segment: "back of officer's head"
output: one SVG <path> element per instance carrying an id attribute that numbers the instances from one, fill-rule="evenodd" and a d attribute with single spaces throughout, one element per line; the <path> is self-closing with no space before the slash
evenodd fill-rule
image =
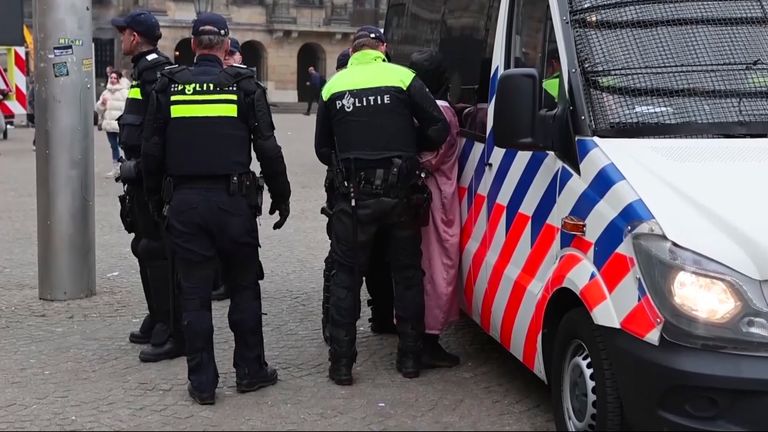
<path id="1" fill-rule="evenodd" d="M 193 35 L 192 48 L 196 55 L 207 54 L 216 55 L 223 59 L 228 53 L 230 47 L 229 30 L 226 20 L 220 15 L 212 13 L 201 13 L 193 22 L 192 37 Z"/>
<path id="2" fill-rule="evenodd" d="M 380 29 L 372 26 L 362 26 L 356 33 L 353 38 L 353 41 L 351 49 L 352 54 L 368 49 L 371 50 L 376 50 L 386 54 L 386 39 Z"/>

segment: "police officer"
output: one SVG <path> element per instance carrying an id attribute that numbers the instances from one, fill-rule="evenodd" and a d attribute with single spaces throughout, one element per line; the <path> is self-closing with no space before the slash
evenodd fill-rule
<path id="1" fill-rule="evenodd" d="M 122 219 L 125 229 L 134 235 L 131 245 L 132 252 L 138 258 L 141 280 L 149 312 L 138 330 L 130 334 L 129 341 L 140 344 L 151 343 L 151 347 L 141 351 L 139 357 L 142 362 L 153 362 L 175 358 L 184 354 L 183 339 L 178 318 L 175 326 L 173 316 L 180 317 L 175 311 L 173 298 L 175 281 L 167 254 L 167 246 L 164 240 L 162 226 L 152 217 L 143 189 L 140 168 L 142 133 L 150 93 L 158 78 L 159 72 L 173 63 L 156 48 L 161 36 L 158 20 L 148 11 L 138 10 L 126 16 L 112 19 L 112 24 L 121 32 L 122 53 L 130 57 L 133 64 L 132 83 L 122 116 L 118 119 L 119 129 L 119 142 L 127 161 L 121 164 L 119 179 L 124 184 L 125 192 L 120 198 Z"/>
<path id="2" fill-rule="evenodd" d="M 369 261 L 369 268 L 365 275 L 365 284 L 370 297 L 367 304 L 371 309 L 370 328 L 373 334 L 397 334 L 394 322 L 394 297 L 391 274 L 386 252 L 387 248 L 387 241 L 386 237 L 382 231 L 377 237 L 372 246 L 372 255 Z M 324 262 L 323 282 L 322 315 L 321 324 L 324 342 L 329 343 L 329 334 L 328 321 L 331 280 L 334 272 L 333 257 L 333 252 L 330 250 Z M 329 240 L 331 239 L 331 224 L 330 217 L 333 210 L 333 168 L 329 167 L 326 174 L 325 187 L 327 195 L 326 203 L 321 210 L 321 213 L 329 217 L 327 228 Z M 336 72 L 346 68 L 351 56 L 351 49 L 347 48 L 337 56 Z M 366 31 L 370 26 L 365 26 L 357 31 Z"/>
<path id="3" fill-rule="evenodd" d="M 242 64 L 242 56 L 240 52 L 240 45 L 238 40 L 230 36 L 230 47 L 227 54 L 224 59 L 224 65 L 225 67 Z M 229 291 L 226 285 L 221 282 L 221 273 L 219 272 L 216 283 L 217 288 L 213 292 L 211 298 L 215 301 L 220 301 L 229 299 Z"/>
<path id="4" fill-rule="evenodd" d="M 224 280 L 230 291 L 229 325 L 235 340 L 234 365 L 238 392 L 250 392 L 277 382 L 277 373 L 265 360 L 262 327 L 262 307 L 259 281 L 265 276 L 259 258 L 259 244 L 256 217 L 260 210 L 256 175 L 250 171 L 252 144 L 272 198 L 270 214 L 279 213 L 279 219 L 272 229 L 281 229 L 289 215 L 290 186 L 281 149 L 275 139 L 274 128 L 264 88 L 259 85 L 252 71 L 243 67 L 222 67 L 229 46 L 227 21 L 219 14 L 203 13 L 193 22 L 192 47 L 196 54 L 195 67 L 172 67 L 164 71 L 156 87 L 149 116 L 154 119 L 153 129 L 146 134 L 142 155 L 146 191 L 155 213 L 167 216 L 167 227 L 180 279 L 190 396 L 199 404 L 214 404 L 219 372 L 214 358 L 211 295 L 218 264 L 222 267 Z"/>
<path id="5" fill-rule="evenodd" d="M 360 314 L 360 289 L 367 267 L 372 243 L 377 233 L 384 232 L 388 239 L 388 251 L 395 291 L 395 312 L 400 340 L 397 355 L 397 368 L 405 378 L 419 377 L 424 321 L 423 271 L 421 267 L 420 228 L 411 192 L 419 183 L 418 152 L 436 150 L 447 138 L 449 131 L 448 124 L 431 94 L 411 70 L 386 62 L 386 44 L 384 36 L 378 29 L 355 34 L 349 66 L 334 76 L 324 88 L 317 118 L 315 148 L 319 160 L 326 165 L 336 164 L 335 191 L 331 226 L 335 271 L 330 290 L 330 357 L 329 378 L 339 385 L 352 385 L 352 366 L 356 359 L 356 324 Z"/>
<path id="6" fill-rule="evenodd" d="M 561 77 L 561 65 L 557 48 L 548 50 L 547 54 L 545 76 L 542 82 L 542 87 L 544 91 L 543 100 L 543 107 L 548 110 L 556 109 L 559 98 L 559 93 Z"/>
<path id="7" fill-rule="evenodd" d="M 230 37 L 230 47 L 226 57 L 225 56 L 224 63 L 225 67 L 236 65 L 241 65 L 243 60 L 239 41 L 236 38 Z"/>

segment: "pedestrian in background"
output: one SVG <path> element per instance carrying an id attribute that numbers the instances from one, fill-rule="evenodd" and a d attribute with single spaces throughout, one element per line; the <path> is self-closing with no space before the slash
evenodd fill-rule
<path id="1" fill-rule="evenodd" d="M 122 85 L 122 73 L 114 70 L 108 77 L 107 87 L 102 93 L 96 106 L 96 109 L 100 117 L 100 123 L 102 130 L 106 132 L 107 138 L 111 148 L 113 169 L 104 176 L 108 177 L 113 177 L 119 174 L 119 161 L 120 157 L 119 142 L 119 126 L 117 121 L 124 111 L 128 93 L 128 89 Z"/>
<path id="2" fill-rule="evenodd" d="M 35 102 L 35 93 L 36 87 L 33 74 L 27 77 L 27 120 L 30 126 L 34 128 L 35 122 L 35 116 L 34 112 Z"/>
<path id="3" fill-rule="evenodd" d="M 304 115 L 310 116 L 313 103 L 318 102 L 319 104 L 319 100 L 324 81 L 324 80 L 321 74 L 317 72 L 315 68 L 312 66 L 308 68 L 309 77 L 309 81 L 306 83 L 309 88 L 310 94 L 307 110 Z"/>

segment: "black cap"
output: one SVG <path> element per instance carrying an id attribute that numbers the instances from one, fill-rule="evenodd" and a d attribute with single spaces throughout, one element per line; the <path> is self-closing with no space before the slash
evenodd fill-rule
<path id="1" fill-rule="evenodd" d="M 230 42 L 230 47 L 229 52 L 231 53 L 235 53 L 235 52 L 239 53 L 241 52 L 240 45 L 239 41 L 235 38 L 231 37 L 229 38 Z"/>
<path id="2" fill-rule="evenodd" d="M 346 49 L 340 53 L 337 58 L 336 65 L 336 71 L 346 68 L 350 59 L 351 55 L 350 53 L 350 49 Z"/>
<path id="3" fill-rule="evenodd" d="M 374 26 L 363 26 L 359 28 L 354 36 L 353 42 L 365 39 L 372 39 L 380 41 L 382 43 L 386 43 L 385 37 L 382 31 L 378 28 Z"/>
<path id="4" fill-rule="evenodd" d="M 213 13 L 200 13 L 193 22 L 192 36 L 201 36 L 205 35 L 220 36 L 229 36 L 229 28 L 226 19 L 221 15 Z M 212 27 L 213 29 L 200 30 L 204 27 Z"/>
<path id="5" fill-rule="evenodd" d="M 143 10 L 136 10 L 124 17 L 116 17 L 111 20 L 111 24 L 119 30 L 131 29 L 132 30 L 141 36 L 155 42 L 159 41 L 162 36 L 158 20 L 150 12 Z"/>

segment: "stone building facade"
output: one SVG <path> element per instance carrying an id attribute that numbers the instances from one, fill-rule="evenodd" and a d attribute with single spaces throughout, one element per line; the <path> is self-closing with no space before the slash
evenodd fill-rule
<path id="1" fill-rule="evenodd" d="M 271 100 L 277 102 L 294 102 L 307 100 L 308 67 L 313 66 L 328 77 L 334 73 L 336 56 L 350 44 L 355 29 L 362 25 L 382 25 L 388 0 L 93 0 L 94 53 L 97 77 L 104 79 L 106 65 L 115 65 L 123 70 L 130 67 L 129 61 L 120 55 L 119 35 L 110 24 L 111 17 L 139 8 L 146 9 L 157 15 L 164 36 L 160 42 L 160 49 L 180 64 L 191 64 L 194 58 L 191 48 L 191 23 L 199 10 L 219 12 L 229 20 L 231 35 L 240 41 L 245 64 L 255 70 L 260 80 L 268 87 Z M 28 25 L 32 23 L 32 0 L 25 0 Z"/>

